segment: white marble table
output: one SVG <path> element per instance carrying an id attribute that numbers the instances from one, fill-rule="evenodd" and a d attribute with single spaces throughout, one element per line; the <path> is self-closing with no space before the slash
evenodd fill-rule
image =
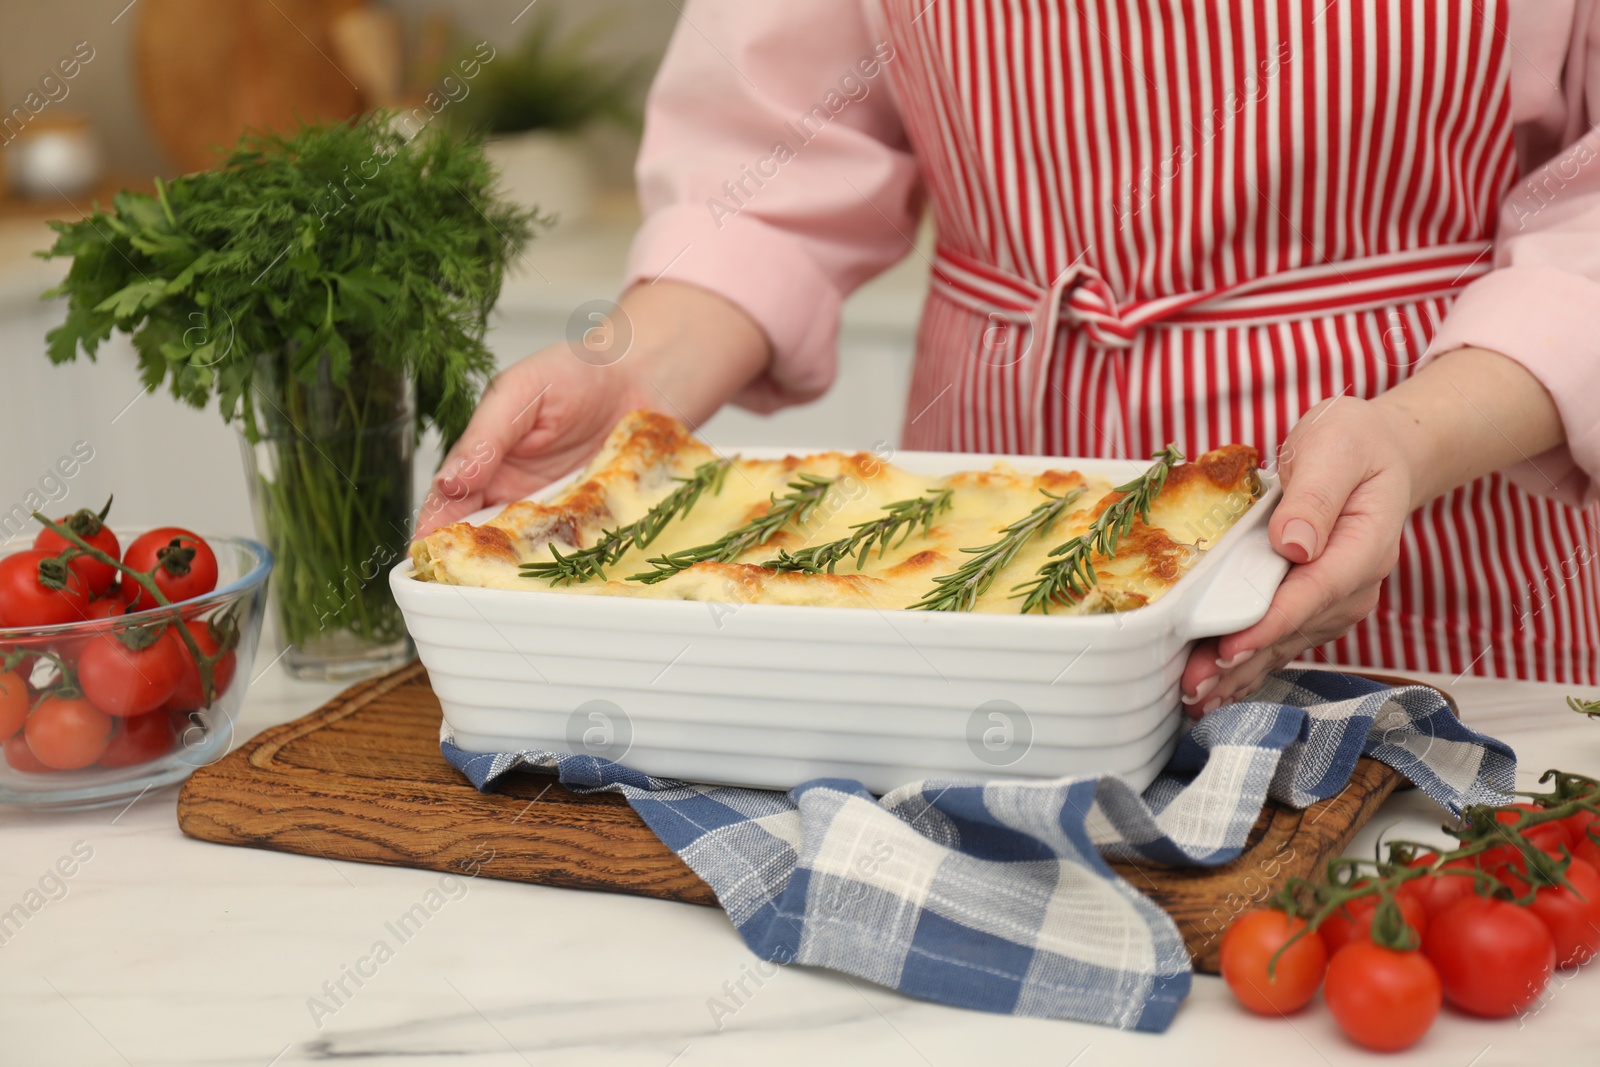
<path id="1" fill-rule="evenodd" d="M 1255 1064 L 1342 1065 L 1378 1061 L 1343 1041 L 1325 1010 L 1311 1010 L 1289 1022 L 1255 1019 L 1236 1007 L 1219 980 L 1201 977 L 1169 1033 L 1157 1037 L 1076 1024 L 998 1017 L 921 1003 L 859 981 L 793 968 L 754 982 L 757 962 L 716 909 L 479 879 L 441 885 L 441 875 L 212 845 L 179 834 L 171 789 L 147 795 L 132 806 L 60 815 L 0 810 L 0 909 L 9 908 L 64 856 L 93 850 L 54 899 L 0 947 L 0 1064 L 10 1067 L 233 1065 L 276 1067 L 346 1059 L 375 1065 L 718 1064 L 1030 1065 Z M 1385 1062 L 1466 1067 L 1544 1062 L 1593 1063 L 1600 1057 L 1600 974 L 1584 972 L 1552 990 L 1538 1012 L 1521 1021 L 1487 1022 L 1446 1015 L 1417 1049 Z M 1600 770 L 1600 727 L 1565 711 L 1561 687 L 1463 680 L 1453 686 L 1469 721 L 1516 746 L 1529 783 L 1545 768 Z M 304 713 L 335 689 L 292 682 L 269 670 L 250 691 L 240 736 Z M 1427 835 L 1439 817 L 1415 792 L 1392 799 L 1354 848 L 1368 853 L 1378 832 Z M 741 980 L 751 995 L 719 1028 L 707 1003 Z M 433 904 L 429 920 L 402 942 L 385 926 L 417 903 Z M 381 938 L 393 947 L 392 958 L 362 962 Z M 341 981 L 350 995 L 329 996 L 323 984 Z"/>

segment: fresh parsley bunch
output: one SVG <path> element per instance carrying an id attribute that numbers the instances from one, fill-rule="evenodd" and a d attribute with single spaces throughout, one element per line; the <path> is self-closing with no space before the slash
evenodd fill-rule
<path id="1" fill-rule="evenodd" d="M 240 418 L 251 441 L 258 435 L 247 393 L 261 361 L 289 358 L 291 372 L 308 382 L 323 372 L 343 386 L 355 366 L 402 371 L 416 379 L 418 428 L 431 423 L 451 442 L 464 429 L 494 364 L 483 338 L 509 263 L 532 236 L 537 215 L 497 199 L 479 138 L 428 128 L 408 141 L 382 112 L 340 123 L 305 126 L 293 134 L 247 133 L 220 167 L 156 184 L 154 195 L 122 191 L 114 199 L 114 212 L 97 211 L 78 222 L 51 222 L 58 239 L 42 256 L 73 259 L 64 283 L 44 295 L 68 298 L 67 320 L 48 334 L 49 358 L 58 365 L 95 352 L 114 330 L 131 334 L 147 388 L 167 382 L 174 397 L 200 408 L 216 393 L 225 420 Z"/>

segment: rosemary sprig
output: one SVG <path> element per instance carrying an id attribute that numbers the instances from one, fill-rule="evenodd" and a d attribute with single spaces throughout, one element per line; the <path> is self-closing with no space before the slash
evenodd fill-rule
<path id="1" fill-rule="evenodd" d="M 781 497 L 772 495 L 769 509 L 758 517 L 732 530 L 714 542 L 648 560 L 653 570 L 629 576 L 628 580 L 652 585 L 702 562 L 730 562 L 751 548 L 764 544 L 779 530 L 790 522 L 804 522 L 822 501 L 835 480 L 801 473 L 796 481 L 789 483 L 790 492 Z"/>
<path id="2" fill-rule="evenodd" d="M 1043 536 L 1082 494 L 1082 489 L 1074 489 L 1058 497 L 1044 492 L 1047 500 L 1023 518 L 1003 528 L 1001 539 L 987 546 L 961 549 L 973 557 L 954 572 L 934 578 L 934 585 L 912 609 L 934 611 L 970 611 L 999 574 L 1014 558 L 1023 545 L 1034 536 Z"/>
<path id="3" fill-rule="evenodd" d="M 1171 443 L 1161 451 L 1153 454 L 1156 463 L 1136 479 L 1112 490 L 1123 495 L 1100 514 L 1085 533 L 1071 539 L 1050 552 L 1051 559 L 1039 568 L 1034 579 L 1016 586 L 1012 598 L 1023 598 L 1021 613 L 1025 614 L 1037 608 L 1047 615 L 1051 604 L 1061 605 L 1082 597 L 1099 581 L 1091 557 L 1097 553 L 1107 559 L 1112 558 L 1122 537 L 1131 530 L 1135 517 L 1148 524 L 1152 505 L 1161 492 L 1171 468 L 1184 460 L 1182 453 Z"/>
<path id="4" fill-rule="evenodd" d="M 553 544 L 548 545 L 553 560 L 521 564 L 520 571 L 522 578 L 547 578 L 555 585 L 584 582 L 605 577 L 604 568 L 615 564 L 630 548 L 648 546 L 674 518 L 687 515 L 708 489 L 716 496 L 735 457 L 702 463 L 689 477 L 674 479 L 682 483 L 635 522 L 602 533 L 593 545 L 563 556 Z"/>
<path id="5" fill-rule="evenodd" d="M 833 573 L 838 562 L 856 555 L 858 569 L 864 566 L 869 553 L 876 546 L 880 560 L 894 544 L 895 536 L 899 533 L 899 544 L 903 544 L 919 526 L 926 534 L 935 517 L 952 506 L 953 490 L 935 489 L 918 498 L 898 501 L 884 506 L 884 517 L 853 525 L 851 534 L 837 540 L 791 553 L 781 549 L 776 558 L 763 563 L 763 567 L 779 571 L 800 571 L 808 574 Z"/>

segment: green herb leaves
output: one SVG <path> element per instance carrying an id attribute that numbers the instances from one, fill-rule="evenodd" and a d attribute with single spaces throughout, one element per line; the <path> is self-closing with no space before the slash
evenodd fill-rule
<path id="1" fill-rule="evenodd" d="M 613 530 L 603 532 L 593 545 L 564 556 L 559 553 L 553 544 L 549 546 L 553 560 L 521 564 L 521 577 L 549 579 L 554 585 L 586 582 L 592 579 L 605 577 L 604 568 L 614 564 L 632 547 L 647 547 L 674 518 L 687 515 L 705 492 L 720 494 L 726 474 L 735 459 L 722 459 L 701 464 L 689 477 L 677 479 L 681 484 L 636 521 Z"/>
<path id="2" fill-rule="evenodd" d="M 494 63 L 485 62 L 478 85 L 450 111 L 452 121 L 501 134 L 539 129 L 577 131 L 596 121 L 609 120 L 631 127 L 638 125 L 638 102 L 656 65 L 643 59 L 618 63 L 594 47 L 617 26 L 616 12 L 605 12 L 567 31 L 563 27 L 570 21 L 547 7 L 531 12 L 524 36 Z"/>
<path id="3" fill-rule="evenodd" d="M 815 574 L 824 572 L 833 573 L 838 562 L 856 555 L 858 568 L 863 567 L 872 548 L 877 547 L 880 559 L 893 544 L 896 534 L 900 535 L 899 543 L 904 543 L 919 526 L 925 535 L 937 515 L 951 508 L 953 496 L 951 489 L 935 489 L 918 498 L 898 501 L 885 506 L 882 518 L 854 525 L 849 536 L 824 544 L 804 549 L 792 554 L 782 550 L 775 559 L 764 562 L 761 566 L 775 570 Z"/>
<path id="4" fill-rule="evenodd" d="M 243 418 L 247 435 L 256 438 L 254 414 L 244 399 L 260 359 L 288 359 L 290 372 L 306 381 L 325 373 L 340 387 L 363 364 L 404 371 L 416 381 L 418 422 L 436 424 L 448 442 L 463 430 L 495 363 L 484 342 L 487 317 L 499 294 L 508 264 L 533 235 L 534 213 L 499 202 L 491 191 L 495 179 L 478 141 L 428 129 L 409 141 L 380 112 L 358 120 L 303 128 L 294 134 L 248 133 L 220 167 L 157 184 L 154 195 L 124 192 L 114 198 L 115 213 L 97 212 L 77 222 L 52 222 L 58 238 L 43 256 L 72 258 L 66 281 L 46 295 L 67 297 L 66 321 L 48 334 L 49 356 L 58 364 L 89 355 L 115 330 L 132 334 L 144 383 L 153 388 L 165 382 L 174 396 L 199 408 L 218 395 L 224 419 Z"/>
<path id="5" fill-rule="evenodd" d="M 983 547 L 961 549 L 973 557 L 954 572 L 934 578 L 934 586 L 911 610 L 946 611 L 970 611 L 1000 573 L 1014 558 L 1023 545 L 1033 537 L 1044 535 L 1081 495 L 1083 490 L 1073 490 L 1058 497 L 1045 493 L 1047 500 L 1023 518 L 1003 528 L 1000 540 Z"/>
<path id="6" fill-rule="evenodd" d="M 1183 461 L 1183 456 L 1172 443 L 1152 457 L 1158 461 L 1138 478 L 1113 490 L 1122 495 L 1098 516 L 1085 534 L 1075 537 L 1051 551 L 1051 560 L 1038 569 L 1036 579 L 1016 587 L 1014 598 L 1023 598 L 1021 613 L 1037 609 L 1047 614 L 1051 605 L 1064 605 L 1082 597 L 1099 580 L 1090 560 L 1097 553 L 1107 558 L 1114 556 L 1120 539 L 1129 532 L 1136 518 L 1149 523 L 1151 505 L 1160 494 L 1172 466 Z"/>
<path id="7" fill-rule="evenodd" d="M 769 509 L 756 518 L 734 529 L 711 543 L 649 560 L 653 570 L 630 576 L 628 580 L 653 585 L 701 562 L 730 562 L 751 548 L 764 544 L 779 530 L 791 522 L 805 523 L 825 497 L 835 480 L 801 473 L 789 485 L 790 492 L 781 497 L 771 496 Z"/>

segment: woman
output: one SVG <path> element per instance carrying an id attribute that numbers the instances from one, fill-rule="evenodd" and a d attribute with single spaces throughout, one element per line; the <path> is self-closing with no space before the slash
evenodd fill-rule
<path id="1" fill-rule="evenodd" d="M 1254 689 L 1265 673 L 1306 652 L 1331 662 L 1596 684 L 1600 619 L 1594 474 L 1600 471 L 1600 193 L 1600 21 L 1595 0 L 1306 0 L 1194 4 L 1166 0 L 842 0 L 805 3 L 689 2 L 652 94 L 638 172 L 647 219 L 634 245 L 622 307 L 634 334 L 626 359 L 598 368 L 556 346 L 501 374 L 438 480 L 437 522 L 526 494 L 590 456 L 621 412 L 651 405 L 698 423 L 731 398 L 763 412 L 818 397 L 832 381 L 840 301 L 860 283 L 908 253 L 923 199 L 930 200 L 940 239 L 917 349 L 904 442 L 908 448 L 1141 457 L 1174 440 L 1190 454 L 1239 440 L 1276 455 L 1285 493 L 1269 528 L 1275 548 L 1294 564 L 1262 623 L 1197 648 L 1182 679 L 1185 702 L 1201 713 Z"/>

